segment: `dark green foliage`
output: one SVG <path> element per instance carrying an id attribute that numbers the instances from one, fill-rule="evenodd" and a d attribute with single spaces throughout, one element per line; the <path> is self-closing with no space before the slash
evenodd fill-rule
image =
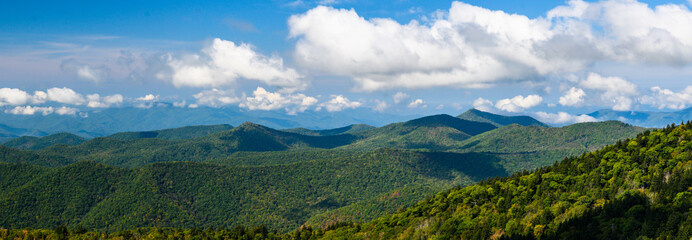
<path id="1" fill-rule="evenodd" d="M 2 145 L 19 149 L 32 150 L 37 150 L 49 147 L 55 145 L 59 144 L 72 145 L 77 145 L 87 141 L 87 139 L 73 134 L 67 133 L 58 133 L 43 137 L 25 136 L 20 137 L 12 139 L 4 143 Z"/>
<path id="2" fill-rule="evenodd" d="M 347 149 L 373 149 L 382 147 L 417 149 L 422 149 L 445 150 L 450 148 L 461 141 L 478 134 L 495 129 L 493 125 L 486 123 L 476 122 L 459 119 L 448 115 L 434 115 L 400 123 L 390 124 L 386 126 L 374 129 L 354 133 L 354 135 L 365 137 L 364 139 L 343 147 Z"/>
<path id="3" fill-rule="evenodd" d="M 457 116 L 458 118 L 467 120 L 471 121 L 484 122 L 492 124 L 497 127 L 505 126 L 507 125 L 516 124 L 524 126 L 530 126 L 549 127 L 548 125 L 528 116 L 506 116 L 494 114 L 487 112 L 482 111 L 475 109 L 471 109 Z"/>
<path id="4" fill-rule="evenodd" d="M 343 134 L 354 133 L 367 130 L 374 129 L 375 127 L 365 124 L 354 124 L 347 126 L 333 129 L 317 130 L 312 130 L 304 128 L 299 128 L 287 129 L 281 130 L 283 131 L 301 134 L 303 135 L 318 136 L 327 136 Z"/>
<path id="5" fill-rule="evenodd" d="M 369 223 L 342 227 L 313 235 L 328 239 L 366 239 L 385 238 L 422 239 L 573 239 L 581 238 L 598 239 L 636 239 L 640 237 L 666 239 L 689 239 L 692 234 L 692 123 L 676 127 L 672 125 L 664 129 L 644 133 L 631 140 L 621 141 L 597 151 L 565 159 L 559 163 L 530 172 L 517 173 L 509 177 L 487 179 L 473 186 L 454 188 L 422 201 L 400 213 L 382 217 Z"/>
<path id="6" fill-rule="evenodd" d="M 220 125 L 211 125 L 189 126 L 177 128 L 152 131 L 130 132 L 123 132 L 107 136 L 107 138 L 111 138 L 121 140 L 128 140 L 144 138 L 156 138 L 168 140 L 177 140 L 190 139 L 204 136 L 219 132 L 226 131 L 233 128 L 231 125 L 224 124 Z"/>
<path id="7" fill-rule="evenodd" d="M 71 227 L 82 226 L 88 229 L 117 230 L 139 227 L 197 227 L 249 225 L 263 224 L 282 231 L 294 229 L 316 214 L 384 195 L 397 189 L 425 186 L 430 190 L 415 192 L 404 204 L 408 205 L 424 196 L 458 184 L 466 185 L 487 177 L 506 174 L 492 158 L 482 158 L 468 154 L 417 152 L 389 149 L 384 149 L 353 156 L 346 155 L 332 159 L 308 160 L 282 165 L 243 167 L 236 167 L 187 162 L 158 163 L 135 169 L 115 168 L 89 161 L 80 162 L 59 168 L 44 168 L 13 164 L 1 164 L 0 172 L 12 172 L 13 176 L 0 178 L 10 189 L 0 193 L 0 227 L 13 228 L 25 227 L 50 228 L 61 225 Z M 371 219 L 389 211 L 371 212 L 363 211 L 363 219 Z"/>
<path id="8" fill-rule="evenodd" d="M 503 166 L 511 172 L 520 171 L 526 169 L 532 169 L 550 164 L 567 156 L 576 156 L 582 153 L 596 150 L 621 139 L 634 137 L 646 129 L 615 121 L 607 121 L 605 122 L 580 123 L 557 128 L 549 128 L 534 126 L 522 126 L 514 124 L 502 127 L 473 137 L 458 144 L 454 151 L 467 152 L 481 152 L 495 155 L 503 160 Z"/>
<path id="9" fill-rule="evenodd" d="M 294 236 L 301 233 L 299 232 L 288 234 L 281 234 L 274 231 L 270 231 L 264 224 L 259 226 L 251 227 L 238 226 L 231 229 L 225 228 L 208 228 L 204 229 L 196 228 L 190 228 L 186 229 L 178 228 L 141 228 L 112 232 L 90 232 L 78 227 L 73 229 L 62 226 L 57 227 L 51 230 L 47 229 L 0 229 L 0 239 L 31 239 L 42 240 L 46 239 L 85 240 L 102 240 L 106 239 L 111 240 L 134 239 L 194 239 L 225 240 L 262 240 L 301 239 Z"/>

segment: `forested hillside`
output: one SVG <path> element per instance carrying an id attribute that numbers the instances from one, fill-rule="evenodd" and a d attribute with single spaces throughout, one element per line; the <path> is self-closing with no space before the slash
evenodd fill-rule
<path id="1" fill-rule="evenodd" d="M 131 132 L 126 132 L 118 133 L 107 136 L 107 138 L 111 138 L 121 140 L 127 140 L 143 138 L 156 138 L 170 140 L 179 140 L 196 138 L 223 131 L 229 130 L 233 128 L 231 125 L 224 124 L 220 125 L 209 125 L 189 126 L 177 128 L 151 131 Z"/>
<path id="2" fill-rule="evenodd" d="M 19 149 L 37 150 L 59 144 L 73 145 L 77 145 L 87 141 L 87 139 L 73 134 L 67 133 L 58 133 L 42 137 L 26 136 L 15 138 L 3 143 L 3 145 Z"/>
<path id="3" fill-rule="evenodd" d="M 354 133 L 366 130 L 374 129 L 375 127 L 365 124 L 354 124 L 347 126 L 333 129 L 317 130 L 312 130 L 304 128 L 299 128 L 287 129 L 281 130 L 283 131 L 301 134 L 303 135 L 320 136 L 338 135 L 339 134 Z"/>
<path id="4" fill-rule="evenodd" d="M 684 125 L 641 134 L 632 140 L 621 141 L 597 151 L 566 159 L 550 167 L 544 167 L 532 172 L 517 173 L 510 177 L 492 178 L 471 186 L 454 188 L 427 199 L 399 213 L 382 217 L 366 224 L 347 225 L 326 231 L 308 231 L 318 237 L 328 239 L 379 239 L 383 238 L 426 239 L 524 239 L 528 238 L 549 239 L 570 239 L 583 238 L 606 239 L 633 239 L 640 237 L 670 239 L 690 239 L 692 233 L 692 124 L 688 123 Z"/>
<path id="5" fill-rule="evenodd" d="M 431 195 L 454 186 L 466 186 L 490 177 L 502 176 L 551 164 L 567 156 L 573 156 L 637 134 L 645 129 L 617 122 L 588 123 L 556 128 L 512 124 L 498 128 L 489 123 L 464 120 L 447 115 L 436 115 L 376 128 L 360 125 L 328 130 L 277 130 L 253 123 L 245 123 L 232 129 L 227 125 L 201 126 L 145 132 L 129 132 L 90 140 L 78 145 L 59 144 L 39 150 L 30 151 L 0 146 L 0 172 L 12 172 L 0 179 L 0 215 L 5 216 L 0 222 L 0 228 L 52 228 L 63 225 L 72 230 L 81 227 L 91 230 L 111 231 L 144 227 L 227 227 L 264 225 L 279 231 L 276 236 L 287 237 L 281 234 L 305 224 L 317 229 L 347 222 L 364 222 L 402 210 Z"/>
<path id="6" fill-rule="evenodd" d="M 22 164 L 0 163 L 0 172 L 11 174 L 0 177 L 0 226 L 11 228 L 52 228 L 59 225 L 82 226 L 88 229 L 115 230 L 149 226 L 186 227 L 253 225 L 263 224 L 282 231 L 295 229 L 316 214 L 387 194 L 402 188 L 426 187 L 434 192 L 456 185 L 466 185 L 491 176 L 506 175 L 505 171 L 492 161 L 466 157 L 462 154 L 438 153 L 383 149 L 354 156 L 298 162 L 281 165 L 246 167 L 236 167 L 187 162 L 158 163 L 135 169 L 117 168 L 90 161 L 81 161 L 61 168 L 46 168 Z M 409 192 L 407 198 L 420 199 L 432 191 Z M 371 214 L 366 219 L 389 213 L 387 208 Z"/>
<path id="7" fill-rule="evenodd" d="M 532 126 L 549 127 L 548 125 L 528 116 L 507 116 L 499 115 L 474 109 L 471 109 L 457 116 L 458 118 L 471 121 L 484 122 L 492 124 L 497 127 L 505 126 L 507 125 L 516 124 L 524 126 Z"/>

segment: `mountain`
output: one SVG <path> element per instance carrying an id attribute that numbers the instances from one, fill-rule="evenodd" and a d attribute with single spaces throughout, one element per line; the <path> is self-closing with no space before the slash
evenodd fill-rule
<path id="1" fill-rule="evenodd" d="M 549 127 L 548 125 L 528 116 L 506 116 L 494 114 L 487 112 L 481 111 L 473 108 L 457 116 L 458 118 L 471 121 L 484 122 L 492 124 L 497 127 L 505 126 L 507 125 L 516 124 L 524 126 L 532 126 Z"/>
<path id="2" fill-rule="evenodd" d="M 364 137 L 364 139 L 344 147 L 348 149 L 371 149 L 383 147 L 402 148 L 422 148 L 439 150 L 448 148 L 458 142 L 469 138 L 472 136 L 497 128 L 491 124 L 465 120 L 443 114 L 424 117 L 405 122 L 389 124 L 383 127 L 358 132 L 353 134 Z"/>
<path id="3" fill-rule="evenodd" d="M 692 151 L 692 123 L 644 133 L 635 137 L 580 156 L 565 159 L 559 163 L 530 172 L 517 173 L 509 177 L 488 179 L 471 186 L 454 188 L 440 193 L 396 214 L 385 216 L 364 224 L 341 224 L 325 231 L 303 231 L 306 237 L 330 239 L 555 239 L 689 239 L 692 235 L 692 161 L 688 154 Z"/>
<path id="4" fill-rule="evenodd" d="M 150 131 L 161 129 L 177 128 L 186 126 L 227 124 L 236 126 L 248 121 L 274 128 L 283 129 L 302 127 L 313 129 L 327 129 L 345 126 L 352 124 L 367 124 L 377 126 L 410 118 L 409 116 L 402 116 L 372 112 L 368 109 L 349 109 L 339 112 L 317 111 L 309 110 L 301 113 L 300 118 L 287 114 L 283 111 L 248 111 L 242 108 L 229 106 L 218 108 L 200 106 L 196 108 L 176 107 L 169 103 L 158 102 L 145 107 L 125 107 L 91 110 L 83 111 L 75 115 L 16 115 L 0 111 L 0 123 L 19 129 L 28 129 L 31 134 L 19 134 L 13 133 L 12 136 L 44 136 L 50 134 L 62 132 L 69 132 L 87 138 L 101 137 L 121 132 L 144 131 Z M 40 132 L 46 132 L 42 135 L 36 135 Z M 2 128 L 0 124 L 0 134 Z"/>
<path id="5" fill-rule="evenodd" d="M 453 151 L 464 152 L 479 152 L 497 156 L 499 158 L 504 159 L 503 166 L 511 172 L 520 171 L 526 169 L 532 169 L 550 164 L 567 156 L 574 156 L 601 148 L 618 140 L 634 137 L 646 129 L 617 121 L 608 121 L 604 122 L 595 122 L 581 123 L 560 127 L 521 126 L 516 124 L 506 126 L 474 136 L 457 144 Z"/>
<path id="6" fill-rule="evenodd" d="M 40 131 L 21 128 L 10 127 L 10 126 L 4 124 L 0 124 L 0 142 L 4 142 L 11 139 L 16 138 L 20 136 L 44 136 L 48 135 L 47 133 Z"/>
<path id="7" fill-rule="evenodd" d="M 639 111 L 618 111 L 607 109 L 599 110 L 589 114 L 588 115 L 600 120 L 616 120 L 639 126 L 662 128 L 672 123 L 678 123 L 685 122 L 692 119 L 692 108 L 688 108 L 673 112 L 661 112 Z"/>
<path id="8" fill-rule="evenodd" d="M 199 137 L 176 140 L 156 138 L 136 138 L 127 140 L 99 137 L 75 146 L 61 144 L 36 151 L 27 151 L 0 146 L 0 159 L 12 173 L 0 186 L 14 186 L 0 194 L 0 208 L 5 205 L 26 213 L 0 212 L 10 217 L 0 227 L 21 225 L 4 225 L 16 222 L 42 228 L 63 224 L 74 227 L 82 225 L 91 229 L 112 230 L 152 226 L 172 226 L 176 227 L 253 225 L 263 224 L 286 231 L 304 224 L 323 227 L 343 221 L 363 222 L 401 210 L 435 193 L 459 184 L 468 185 L 489 177 L 505 175 L 551 164 L 565 157 L 578 155 L 587 149 L 623 138 L 643 129 L 616 122 L 591 123 L 560 128 L 512 125 L 497 128 L 491 124 L 464 120 L 447 115 L 434 115 L 372 129 L 334 135 L 312 136 L 282 131 L 252 123 L 244 123 L 234 128 Z M 41 195 L 33 192 L 40 188 L 62 189 L 70 194 L 57 195 L 54 203 L 44 203 L 54 191 Z M 92 177 L 105 188 L 70 184 L 87 184 Z M 15 169 L 27 169 L 36 178 L 24 183 L 28 177 Z M 60 212 L 38 213 L 31 209 L 45 210 L 55 208 Z M 100 176 L 87 168 L 96 168 L 108 176 Z M 507 146 L 499 148 L 491 144 L 498 141 Z M 81 188 L 102 195 L 90 195 Z M 90 205 L 79 205 L 80 198 Z M 27 167 L 28 164 L 52 167 Z"/>
<path id="9" fill-rule="evenodd" d="M 129 132 L 123 132 L 110 135 L 105 137 L 120 140 L 127 140 L 145 138 L 155 138 L 169 140 L 179 140 L 195 138 L 223 131 L 229 130 L 233 128 L 231 125 L 223 124 L 219 125 L 210 125 L 188 126 L 178 128 L 157 130 L 153 131 Z"/>
<path id="10" fill-rule="evenodd" d="M 248 122 L 232 129 L 192 139 L 176 140 L 168 140 L 157 138 L 139 138 L 128 140 L 120 140 L 112 138 L 95 138 L 77 146 L 57 145 L 35 152 L 44 159 L 66 159 L 70 160 L 61 164 L 67 164 L 82 160 L 92 160 L 114 166 L 137 167 L 156 162 L 185 161 L 203 162 L 227 157 L 236 152 L 245 151 L 249 152 L 282 151 L 296 149 L 333 148 L 349 144 L 358 140 L 361 137 L 347 134 L 328 136 L 309 136 L 280 131 L 260 125 Z M 33 162 L 36 164 L 56 167 L 57 160 L 44 164 Z"/>
<path id="11" fill-rule="evenodd" d="M 73 134 L 67 133 L 58 133 L 42 137 L 24 136 L 12 139 L 2 144 L 3 145 L 19 149 L 37 150 L 52 146 L 57 144 L 76 145 L 80 144 L 87 141 L 87 139 L 81 137 Z"/>
<path id="12" fill-rule="evenodd" d="M 358 132 L 368 130 L 376 128 L 366 124 L 354 124 L 343 127 L 333 129 L 317 130 L 312 130 L 304 128 L 285 129 L 281 131 L 296 133 L 304 135 L 319 136 L 326 136 Z"/>
<path id="13" fill-rule="evenodd" d="M 491 159 L 480 161 L 462 154 L 423 152 L 388 149 L 374 151 L 331 159 L 305 160 L 289 164 L 258 166 L 232 166 L 187 162 L 174 162 L 158 163 L 139 168 L 118 168 L 91 161 L 82 161 L 58 168 L 49 168 L 23 164 L 0 163 L 0 172 L 12 174 L 0 176 L 0 226 L 7 228 L 31 227 L 36 228 L 53 228 L 59 225 L 111 231 L 137 227 L 159 226 L 176 227 L 209 227 L 263 224 L 282 231 L 295 229 L 316 214 L 387 194 L 401 188 L 414 188 L 420 185 L 435 191 L 460 184 L 466 185 L 490 176 L 506 175 Z M 432 191 L 410 192 L 413 199 L 420 199 Z"/>

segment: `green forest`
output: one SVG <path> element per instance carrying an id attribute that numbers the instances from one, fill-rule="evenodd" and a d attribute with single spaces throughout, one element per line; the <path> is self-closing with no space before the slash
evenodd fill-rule
<path id="1" fill-rule="evenodd" d="M 333 130 L 277 130 L 251 123 L 232 128 L 226 125 L 204 126 L 146 132 L 132 132 L 70 144 L 56 140 L 54 144 L 36 149 L 0 146 L 0 223 L 0 238 L 39 239 L 386 239 L 394 238 L 415 239 L 565 239 L 588 234 L 596 238 L 632 239 L 636 237 L 686 239 L 690 236 L 692 197 L 692 162 L 692 125 L 670 126 L 661 130 L 648 130 L 614 121 L 578 124 L 562 127 L 546 127 L 521 117 L 505 126 L 491 119 L 477 122 L 444 115 L 436 115 L 376 128 L 360 124 Z M 181 132 L 181 138 L 170 137 L 172 132 Z"/>

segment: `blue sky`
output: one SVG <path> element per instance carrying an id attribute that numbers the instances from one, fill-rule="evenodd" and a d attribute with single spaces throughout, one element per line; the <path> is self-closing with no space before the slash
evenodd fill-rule
<path id="1" fill-rule="evenodd" d="M 598 109 L 674 111 L 692 106 L 692 66 L 692 12 L 687 1 L 502 1 L 408 1 L 307 0 L 301 1 L 61 1 L 13 1 L 0 10 L 0 106 L 6 113 L 35 114 L 31 109 L 64 108 L 66 114 L 102 108 L 141 105 L 154 101 L 173 102 L 179 107 L 214 106 L 237 106 L 253 111 L 278 111 L 298 116 L 305 111 L 341 111 L 345 109 L 369 109 L 375 113 L 411 114 L 458 113 L 472 107 L 503 114 L 528 114 L 547 122 L 566 123 L 595 120 L 582 115 Z"/>

